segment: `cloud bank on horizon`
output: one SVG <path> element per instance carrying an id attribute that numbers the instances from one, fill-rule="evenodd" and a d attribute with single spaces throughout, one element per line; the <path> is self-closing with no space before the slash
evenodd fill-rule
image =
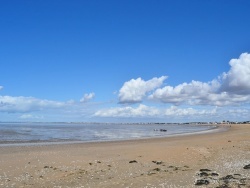
<path id="1" fill-rule="evenodd" d="M 110 107 L 94 104 L 93 100 L 96 94 L 94 92 L 85 94 L 78 102 L 71 100 L 64 102 L 20 96 L 16 97 L 12 96 L 4 96 L 0 95 L 0 113 L 17 113 L 20 119 L 45 119 L 43 113 L 49 110 L 55 113 L 58 111 L 62 114 L 72 115 L 82 117 L 86 117 L 86 113 L 90 118 L 164 118 L 168 117 L 175 118 L 190 118 L 191 115 L 194 118 L 217 118 L 224 117 L 225 114 L 229 114 L 232 117 L 237 116 L 237 118 L 248 115 L 250 111 L 246 106 L 250 104 L 250 53 L 242 53 L 238 59 L 233 59 L 229 61 L 230 68 L 228 72 L 224 72 L 216 78 L 208 82 L 194 81 L 194 80 L 189 83 L 184 82 L 176 86 L 167 85 L 163 82 L 167 80 L 168 76 L 155 77 L 146 81 L 141 78 L 134 78 L 125 82 L 118 92 L 118 101 Z M 88 112 L 88 109 L 91 104 L 96 106 L 94 110 Z M 40 115 L 32 115 L 32 113 L 37 113 L 40 112 Z M 236 106 L 241 107 L 240 109 L 232 108 Z M 0 86 L 0 90 L 3 90 L 4 86 Z M 147 105 L 142 103 L 148 103 Z"/>

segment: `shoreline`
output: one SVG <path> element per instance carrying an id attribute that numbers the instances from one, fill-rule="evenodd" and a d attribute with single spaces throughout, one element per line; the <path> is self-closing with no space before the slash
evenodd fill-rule
<path id="1" fill-rule="evenodd" d="M 10 147 L 0 147 L 0 187 L 90 187 L 156 187 L 216 187 L 224 185 L 231 187 L 246 187 L 250 187 L 250 169 L 244 169 L 244 166 L 250 164 L 250 124 L 238 125 L 229 126 L 219 126 L 222 128 L 210 133 L 186 135 L 159 138 L 119 141 L 54 145 Z M 205 182 L 208 181 L 208 185 L 196 186 L 197 181 Z M 206 172 L 201 172 L 202 169 L 211 170 Z"/>
<path id="2" fill-rule="evenodd" d="M 101 143 L 112 142 L 110 143 L 118 142 L 135 141 L 153 139 L 159 139 L 172 137 L 176 137 L 190 135 L 203 134 L 207 134 L 215 132 L 226 131 L 228 128 L 228 126 L 222 125 L 212 125 L 209 124 L 205 125 L 194 125 L 197 126 L 209 126 L 210 128 L 206 130 L 190 132 L 178 133 L 167 135 L 157 136 L 147 137 L 131 138 L 125 139 L 103 140 L 95 140 L 87 141 L 77 140 L 73 140 L 67 141 L 69 140 L 55 141 L 39 141 L 35 140 L 27 141 L 20 141 L 22 142 L 12 141 L 0 142 L 0 148 L 3 147 L 18 147 L 39 146 L 58 145 L 67 145 L 74 144 L 97 143 Z"/>

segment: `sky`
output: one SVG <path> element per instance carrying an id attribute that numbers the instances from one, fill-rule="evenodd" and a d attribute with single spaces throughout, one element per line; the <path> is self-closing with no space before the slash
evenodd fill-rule
<path id="1" fill-rule="evenodd" d="M 60 122 L 64 121 L 75 122 L 181 122 L 204 121 L 245 121 L 250 120 L 250 19 L 249 13 L 250 0 L 190 0 L 160 0 L 156 1 L 148 0 L 105 1 L 97 0 L 86 1 L 46 0 L 0 1 L 0 121 L 31 121 L 48 122 L 53 121 Z"/>

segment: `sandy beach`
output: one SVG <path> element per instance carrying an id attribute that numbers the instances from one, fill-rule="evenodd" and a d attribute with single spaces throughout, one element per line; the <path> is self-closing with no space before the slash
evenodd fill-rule
<path id="1" fill-rule="evenodd" d="M 250 125 L 223 125 L 216 131 L 204 134 L 187 135 L 162 138 L 123 141 L 94 143 L 48 145 L 32 146 L 0 146 L 0 187 L 52 187 L 56 188 L 63 187 L 136 187 L 211 187 L 250 187 Z"/>

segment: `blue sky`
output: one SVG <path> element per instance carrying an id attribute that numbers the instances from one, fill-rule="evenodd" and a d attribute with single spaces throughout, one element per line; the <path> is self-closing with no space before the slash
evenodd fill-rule
<path id="1" fill-rule="evenodd" d="M 250 120 L 250 34 L 250 18 L 249 14 L 250 2 L 246 0 L 234 1 L 217 0 L 201 1 L 197 0 L 187 1 L 151 1 L 147 0 L 139 1 L 49 1 L 45 0 L 29 1 L 11 1 L 0 2 L 0 121 L 75 121 L 144 122 L 150 121 L 167 122 L 208 121 L 236 120 L 241 121 Z"/>

